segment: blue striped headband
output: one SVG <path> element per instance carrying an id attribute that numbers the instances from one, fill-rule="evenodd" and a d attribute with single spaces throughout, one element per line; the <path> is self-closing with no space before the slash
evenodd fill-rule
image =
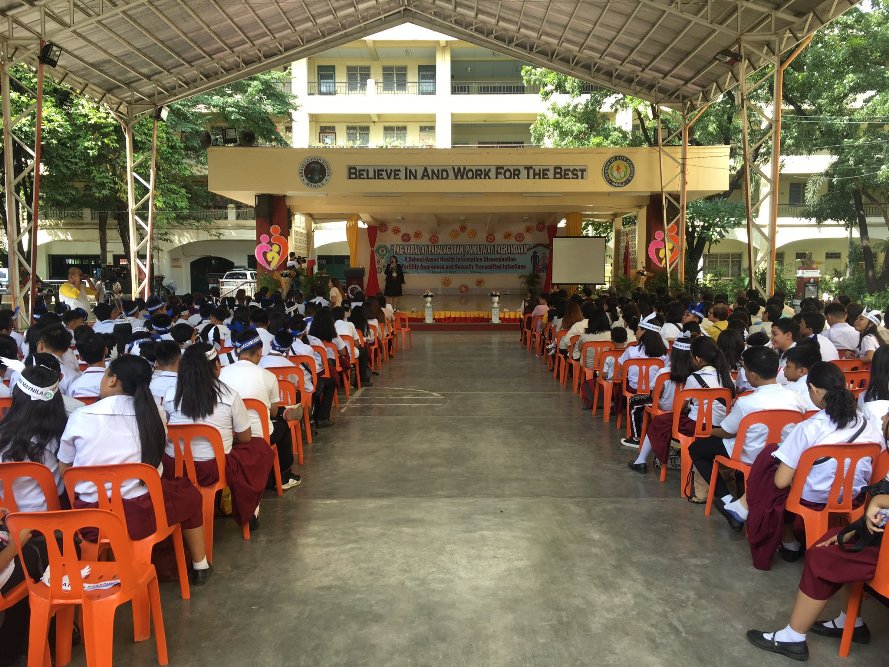
<path id="1" fill-rule="evenodd" d="M 255 336 L 255 337 L 243 342 L 237 343 L 235 345 L 235 350 L 238 355 L 245 351 L 253 348 L 258 346 L 262 346 L 262 340 L 259 336 Z"/>
<path id="2" fill-rule="evenodd" d="M 170 327 L 165 327 L 154 325 L 152 325 L 152 330 L 157 333 L 162 334 L 166 334 L 170 332 Z"/>

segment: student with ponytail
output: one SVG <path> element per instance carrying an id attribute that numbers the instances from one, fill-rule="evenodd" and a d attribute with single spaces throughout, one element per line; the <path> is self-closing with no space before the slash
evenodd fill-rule
<path id="1" fill-rule="evenodd" d="M 857 347 L 857 357 L 866 363 L 870 363 L 875 351 L 881 347 L 884 343 L 879 334 L 878 329 L 882 321 L 881 315 L 877 310 L 871 311 L 865 310 L 854 320 L 854 328 L 859 332 L 859 341 Z"/>
<path id="2" fill-rule="evenodd" d="M 205 424 L 213 427 L 220 432 L 226 457 L 226 479 L 232 492 L 234 517 L 240 526 L 249 521 L 252 529 L 258 528 L 259 504 L 273 466 L 274 452 L 262 438 L 252 436 L 250 417 L 238 392 L 221 382 L 219 378 L 221 367 L 217 351 L 211 344 L 197 343 L 187 349 L 182 356 L 176 385 L 168 390 L 164 398 L 164 406 L 169 416 L 169 425 L 190 424 Z M 196 438 L 191 444 L 198 484 L 206 487 L 218 481 L 218 470 L 212 448 L 207 440 Z M 174 462 L 172 445 L 168 443 L 163 457 L 164 477 L 173 478 Z"/>
<path id="3" fill-rule="evenodd" d="M 713 340 L 705 335 L 692 340 L 690 348 L 692 371 L 686 381 L 685 389 L 714 388 L 729 388 L 733 396 L 736 391 L 726 359 Z M 646 460 L 654 452 L 661 464 L 666 465 L 671 438 L 673 413 L 665 413 L 657 416 L 650 421 L 647 433 L 636 459 L 627 463 L 632 471 L 643 474 L 648 472 Z M 693 435 L 698 408 L 697 401 L 693 400 L 686 406 L 678 406 L 683 412 L 679 420 L 679 431 L 686 435 Z M 712 412 L 713 425 L 718 426 L 726 416 L 726 407 L 717 402 L 713 405 Z"/>
<path id="4" fill-rule="evenodd" d="M 140 462 L 159 468 L 166 443 L 166 429 L 159 408 L 148 387 L 152 376 L 151 364 L 139 357 L 126 355 L 111 362 L 102 380 L 99 401 L 72 414 L 62 435 L 58 456 L 60 472 L 72 466 L 109 465 Z M 201 585 L 209 578 L 210 572 L 206 557 L 202 526 L 202 501 L 200 493 L 187 478 L 170 479 L 162 479 L 165 510 L 169 524 L 180 523 L 193 560 L 192 584 Z M 141 539 L 155 531 L 154 513 L 146 490 L 138 480 L 128 480 L 121 488 L 129 534 L 133 540 Z M 97 490 L 92 483 L 78 483 L 74 508 L 97 507 Z"/>

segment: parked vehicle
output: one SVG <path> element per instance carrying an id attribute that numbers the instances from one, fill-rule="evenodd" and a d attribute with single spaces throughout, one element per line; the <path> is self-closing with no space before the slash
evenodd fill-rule
<path id="1" fill-rule="evenodd" d="M 220 296 L 223 297 L 235 296 L 239 289 L 244 289 L 248 295 L 253 295 L 256 290 L 256 271 L 244 268 L 236 268 L 227 272 L 219 282 Z"/>

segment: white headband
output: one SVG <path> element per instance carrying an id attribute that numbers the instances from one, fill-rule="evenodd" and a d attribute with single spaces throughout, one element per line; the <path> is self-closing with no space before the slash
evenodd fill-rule
<path id="1" fill-rule="evenodd" d="M 659 333 L 661 331 L 661 327 L 656 324 L 652 323 L 648 321 L 643 321 L 639 324 L 640 328 Z"/>
<path id="2" fill-rule="evenodd" d="M 878 326 L 881 324 L 882 320 L 880 313 L 876 309 L 871 311 L 864 311 L 862 314 L 863 316 L 874 324 Z"/>
<path id="3" fill-rule="evenodd" d="M 205 352 L 205 355 L 208 362 L 212 361 L 218 358 L 218 353 L 216 348 L 214 346 L 214 348 Z"/>
<path id="4" fill-rule="evenodd" d="M 672 345 L 672 349 L 684 351 L 690 351 L 691 344 L 689 339 L 682 340 L 676 339 Z"/>
<path id="5" fill-rule="evenodd" d="M 48 401 L 52 400 L 57 393 L 59 385 L 58 381 L 48 387 L 41 387 L 33 384 L 20 375 L 16 383 L 16 387 L 28 395 L 31 400 Z"/>
<path id="6" fill-rule="evenodd" d="M 258 336 L 248 340 L 241 343 L 236 343 L 235 348 L 237 354 L 257 346 L 261 346 L 263 344 L 262 339 Z"/>
<path id="7" fill-rule="evenodd" d="M 642 322 L 648 322 L 652 320 L 657 315 L 656 311 L 649 314 L 649 315 L 642 319 Z"/>

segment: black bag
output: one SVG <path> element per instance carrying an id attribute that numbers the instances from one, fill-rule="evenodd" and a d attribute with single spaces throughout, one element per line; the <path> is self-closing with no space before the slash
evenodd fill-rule
<path id="1" fill-rule="evenodd" d="M 863 516 L 844 528 L 837 535 L 837 543 L 839 548 L 846 552 L 857 553 L 870 546 L 879 546 L 882 541 L 883 533 L 871 533 L 867 527 L 867 517 Z M 865 488 L 868 499 L 880 495 L 889 495 L 889 480 L 882 480 L 878 483 Z M 847 540 L 854 540 L 854 544 L 847 544 Z"/>

